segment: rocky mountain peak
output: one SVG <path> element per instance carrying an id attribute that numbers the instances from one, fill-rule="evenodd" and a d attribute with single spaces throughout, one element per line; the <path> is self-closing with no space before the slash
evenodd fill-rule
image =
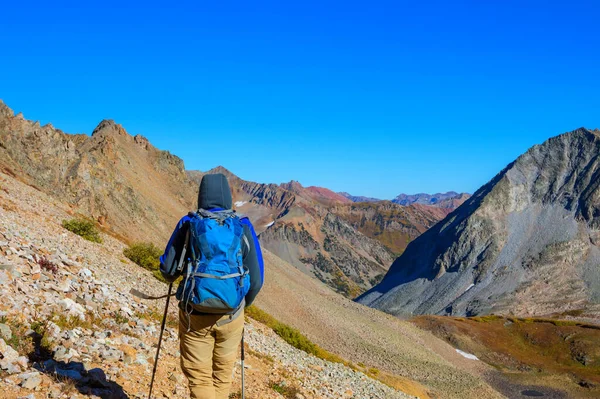
<path id="1" fill-rule="evenodd" d="M 282 183 L 280 186 L 285 189 L 289 191 L 296 192 L 296 193 L 301 192 L 304 188 L 300 182 L 293 180 L 289 181 L 291 182 L 286 183 Z"/>
<path id="2" fill-rule="evenodd" d="M 109 119 L 105 119 L 100 122 L 93 131 L 91 136 L 93 137 L 99 134 L 109 135 L 114 134 L 112 135 L 117 135 L 124 136 L 128 134 L 122 126 L 113 120 Z"/>
<path id="3" fill-rule="evenodd" d="M 237 178 L 231 171 L 224 167 L 220 165 L 214 168 L 205 173 L 210 174 L 214 174 L 219 173 L 224 174 L 227 178 L 235 177 Z"/>

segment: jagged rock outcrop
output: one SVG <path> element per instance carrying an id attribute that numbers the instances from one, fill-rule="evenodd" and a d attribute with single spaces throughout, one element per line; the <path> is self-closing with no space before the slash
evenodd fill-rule
<path id="1" fill-rule="evenodd" d="M 431 314 L 473 315 L 491 313 L 512 313 L 522 315 L 539 315 L 571 311 L 597 314 L 600 300 L 600 132 L 581 129 L 558 136 L 532 148 L 508 166 L 455 211 L 410 244 L 402 256 L 396 260 L 381 283 L 360 297 L 357 301 L 396 315 Z"/>

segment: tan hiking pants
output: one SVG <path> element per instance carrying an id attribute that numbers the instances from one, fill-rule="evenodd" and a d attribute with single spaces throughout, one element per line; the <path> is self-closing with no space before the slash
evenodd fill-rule
<path id="1" fill-rule="evenodd" d="M 179 336 L 180 340 L 181 368 L 188 379 L 192 399 L 228 399 L 229 392 L 233 377 L 233 367 L 236 360 L 244 326 L 244 311 L 234 320 L 221 326 L 217 326 L 218 321 L 229 316 L 211 315 L 190 315 L 191 328 L 188 333 L 188 316 L 180 310 Z"/>

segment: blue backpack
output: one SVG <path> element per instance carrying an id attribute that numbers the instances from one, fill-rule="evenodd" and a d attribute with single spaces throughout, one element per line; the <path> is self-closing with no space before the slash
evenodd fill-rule
<path id="1" fill-rule="evenodd" d="M 184 279 L 178 288 L 176 296 L 178 300 L 182 301 L 187 311 L 194 310 L 202 313 L 229 314 L 235 313 L 241 306 L 250 287 L 250 278 L 248 269 L 244 267 L 242 245 L 249 245 L 244 233 L 243 225 L 238 216 L 232 211 L 224 211 L 212 212 L 200 209 L 197 213 L 190 213 L 189 228 L 189 234 L 186 240 L 186 246 L 189 239 L 188 262 Z"/>

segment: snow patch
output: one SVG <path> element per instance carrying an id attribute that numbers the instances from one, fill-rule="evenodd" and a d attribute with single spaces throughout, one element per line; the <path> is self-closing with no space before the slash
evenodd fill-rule
<path id="1" fill-rule="evenodd" d="M 465 292 L 469 291 L 471 288 L 475 286 L 475 284 L 472 284 L 466 288 Z"/>
<path id="2" fill-rule="evenodd" d="M 269 224 L 265 225 L 265 227 L 269 227 L 273 225 L 274 225 L 275 221 L 270 222 Z"/>
<path id="3" fill-rule="evenodd" d="M 458 349 L 456 349 L 456 352 L 460 354 L 462 356 L 468 359 L 473 360 L 479 360 L 475 355 L 467 353 L 467 352 L 462 351 Z"/>
<path id="4" fill-rule="evenodd" d="M 237 207 L 240 207 L 247 203 L 247 201 L 238 201 L 233 204 Z"/>

